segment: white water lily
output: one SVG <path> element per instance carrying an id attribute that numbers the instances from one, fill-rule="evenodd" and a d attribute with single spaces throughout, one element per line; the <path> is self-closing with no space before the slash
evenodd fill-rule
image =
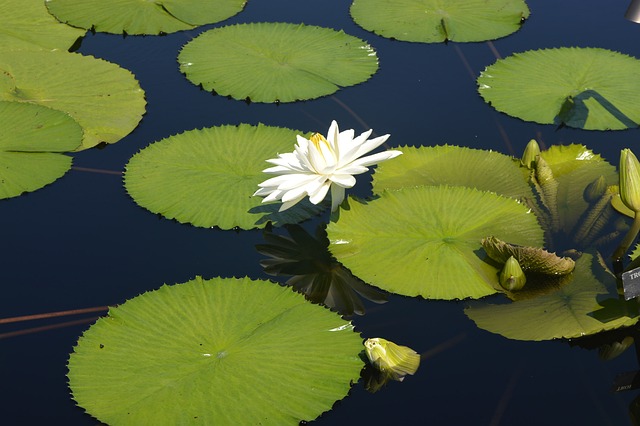
<path id="1" fill-rule="evenodd" d="M 356 182 L 354 175 L 366 172 L 371 165 L 396 157 L 403 152 L 390 150 L 362 157 L 386 141 L 390 135 L 385 135 L 369 140 L 371 129 L 354 138 L 354 129 L 340 132 L 336 121 L 332 121 L 326 138 L 317 132 L 308 139 L 298 135 L 294 152 L 281 154 L 277 158 L 266 161 L 276 166 L 263 170 L 266 173 L 279 175 L 259 184 L 259 188 L 253 195 L 265 196 L 263 203 L 279 200 L 283 203 L 278 211 L 284 211 L 308 196 L 312 204 L 320 204 L 331 188 L 332 211 L 336 210 L 345 197 L 345 189 L 353 187 Z"/>

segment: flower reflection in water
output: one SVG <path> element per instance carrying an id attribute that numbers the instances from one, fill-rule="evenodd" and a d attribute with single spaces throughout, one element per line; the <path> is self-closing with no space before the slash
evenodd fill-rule
<path id="1" fill-rule="evenodd" d="M 317 228 L 315 238 L 299 225 L 284 225 L 290 236 L 280 235 L 273 232 L 270 226 L 265 227 L 264 236 L 266 243 L 255 245 L 258 252 L 270 257 L 260 262 L 266 273 L 275 276 L 291 276 L 285 283 L 305 295 L 311 301 L 324 304 L 331 309 L 343 315 L 362 315 L 366 312 L 361 297 L 376 303 L 384 303 L 388 300 L 386 293 L 371 286 L 356 277 L 331 256 L 327 249 L 328 241 L 326 233 L 321 225 Z"/>

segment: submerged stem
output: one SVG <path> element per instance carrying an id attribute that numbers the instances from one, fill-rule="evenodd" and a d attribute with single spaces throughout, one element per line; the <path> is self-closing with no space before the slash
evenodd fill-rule
<path id="1" fill-rule="evenodd" d="M 628 231 L 623 240 L 614 252 L 613 256 L 613 260 L 614 264 L 621 264 L 622 258 L 629 248 L 637 236 L 640 230 L 640 214 L 637 212 L 635 212 L 634 219 L 631 227 Z"/>

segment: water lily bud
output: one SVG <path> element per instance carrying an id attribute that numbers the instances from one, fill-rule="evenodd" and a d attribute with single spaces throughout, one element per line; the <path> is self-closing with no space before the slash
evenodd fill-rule
<path id="1" fill-rule="evenodd" d="M 583 198 L 589 203 L 594 203 L 598 201 L 605 193 L 607 189 L 607 185 L 603 176 L 602 175 L 596 179 L 589 184 L 585 189 L 583 193 Z"/>
<path id="2" fill-rule="evenodd" d="M 499 275 L 499 281 L 501 286 L 508 291 L 517 291 L 522 289 L 526 282 L 526 277 L 520 266 L 519 262 L 512 255 L 506 262 Z"/>
<path id="3" fill-rule="evenodd" d="M 413 375 L 417 371 L 420 361 L 420 355 L 410 348 L 405 346 L 401 346 L 382 338 L 371 338 L 364 341 L 365 352 L 372 365 L 381 371 L 390 375 L 395 380 L 402 381 L 407 374 Z"/>
<path id="4" fill-rule="evenodd" d="M 522 166 L 526 167 L 529 169 L 533 169 L 533 164 L 536 160 L 536 157 L 541 153 L 539 145 L 535 139 L 531 139 L 525 148 L 521 161 Z"/>
<path id="5" fill-rule="evenodd" d="M 619 185 L 620 195 L 623 202 L 628 208 L 637 213 L 640 212 L 640 164 L 635 156 L 630 150 L 625 148 L 621 152 L 619 170 Z"/>

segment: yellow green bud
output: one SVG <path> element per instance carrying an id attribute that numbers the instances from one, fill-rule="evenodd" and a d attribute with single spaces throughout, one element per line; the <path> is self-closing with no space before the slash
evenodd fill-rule
<path id="1" fill-rule="evenodd" d="M 640 164 L 637 158 L 630 150 L 625 148 L 621 152 L 619 170 L 619 186 L 621 201 L 630 209 L 636 213 L 640 212 Z"/>
<path id="2" fill-rule="evenodd" d="M 512 256 L 510 255 L 499 275 L 499 280 L 500 284 L 505 290 L 512 291 L 517 291 L 522 289 L 526 282 L 526 277 L 520 266 L 519 262 Z"/>
<path id="3" fill-rule="evenodd" d="M 364 341 L 365 352 L 372 365 L 381 371 L 390 375 L 395 380 L 402 381 L 407 374 L 413 375 L 417 371 L 420 361 L 420 355 L 410 348 L 405 346 L 401 346 L 382 338 L 371 338 Z"/>
<path id="4" fill-rule="evenodd" d="M 531 139 L 525 148 L 521 161 L 522 166 L 526 167 L 529 169 L 533 169 L 533 165 L 536 160 L 536 157 L 541 153 L 539 145 L 535 139 Z"/>

